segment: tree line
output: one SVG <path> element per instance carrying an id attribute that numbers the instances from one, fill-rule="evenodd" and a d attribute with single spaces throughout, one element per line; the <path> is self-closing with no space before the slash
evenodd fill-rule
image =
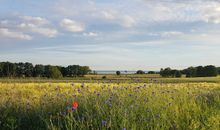
<path id="1" fill-rule="evenodd" d="M 60 66 L 46 65 L 38 64 L 34 66 L 32 63 L 27 63 L 29 62 L 24 63 L 22 62 L 18 63 L 4 62 L 0 62 L 0 77 L 42 77 L 53 78 L 72 77 L 83 76 L 91 72 L 90 68 L 87 66 L 74 65 L 70 65 L 66 67 Z"/>
<path id="2" fill-rule="evenodd" d="M 160 75 L 163 77 L 181 77 L 183 74 L 187 76 L 185 77 L 214 77 L 218 75 L 219 73 L 220 75 L 220 67 L 216 67 L 212 65 L 209 65 L 205 66 L 201 66 L 193 67 L 189 67 L 185 69 L 181 70 L 175 70 L 174 68 L 174 70 L 169 67 L 164 69 L 162 68 L 160 71 Z"/>

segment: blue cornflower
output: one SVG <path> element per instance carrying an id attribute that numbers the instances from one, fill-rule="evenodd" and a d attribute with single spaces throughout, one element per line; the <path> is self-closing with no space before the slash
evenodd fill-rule
<path id="1" fill-rule="evenodd" d="M 106 125 L 107 123 L 107 121 L 102 121 L 102 125 Z"/>

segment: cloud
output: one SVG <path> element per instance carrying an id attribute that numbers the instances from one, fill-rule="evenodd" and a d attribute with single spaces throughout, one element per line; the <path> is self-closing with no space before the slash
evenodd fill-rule
<path id="1" fill-rule="evenodd" d="M 158 37 L 174 37 L 184 35 L 184 32 L 176 31 L 166 31 L 164 32 L 152 32 L 146 34 L 149 36 L 156 37 L 160 36 Z"/>
<path id="2" fill-rule="evenodd" d="M 185 34 L 183 32 L 171 31 L 167 32 L 162 32 L 161 35 L 162 37 L 166 37 L 179 36 Z"/>
<path id="3" fill-rule="evenodd" d="M 15 32 L 10 30 L 6 28 L 0 28 L 0 37 L 5 38 L 10 38 L 24 40 L 31 40 L 32 38 L 32 37 L 28 35 L 21 32 Z"/>
<path id="4" fill-rule="evenodd" d="M 99 15 L 106 19 L 114 23 L 116 23 L 126 28 L 128 28 L 133 27 L 136 23 L 135 19 L 131 16 L 122 14 L 116 11 L 117 10 L 112 10 L 108 9 L 110 10 L 104 10 L 100 11 L 101 13 L 101 15 Z"/>
<path id="5" fill-rule="evenodd" d="M 81 23 L 77 22 L 73 20 L 67 19 L 63 19 L 60 24 L 62 28 L 63 27 L 66 31 L 73 32 L 83 32 L 85 29 L 84 25 Z"/>
<path id="6" fill-rule="evenodd" d="M 37 33 L 45 36 L 50 38 L 55 37 L 58 33 L 59 32 L 55 29 L 54 29 L 43 27 L 38 26 L 34 24 L 28 23 L 20 23 L 22 24 L 18 25 L 19 28 L 26 31 L 31 32 Z"/>
<path id="7" fill-rule="evenodd" d="M 116 19 L 115 14 L 115 12 L 108 10 L 110 11 L 101 11 L 101 13 L 103 16 L 105 18 L 109 20 L 113 20 Z"/>
<path id="8" fill-rule="evenodd" d="M 89 32 L 87 33 L 83 33 L 83 36 L 94 37 L 98 36 L 98 33 L 94 32 Z"/>
<path id="9" fill-rule="evenodd" d="M 125 16 L 121 16 L 123 17 L 119 20 L 121 20 L 121 25 L 124 27 L 128 27 L 126 28 L 133 27 L 136 23 L 136 22 L 133 17 L 126 15 Z"/>
<path id="10" fill-rule="evenodd" d="M 49 21 L 47 19 L 40 17 L 24 16 L 20 16 L 20 18 L 29 23 L 31 23 L 37 25 L 42 25 L 49 24 Z"/>
<path id="11" fill-rule="evenodd" d="M 10 30 L 13 32 L 20 32 L 25 33 L 31 35 L 33 35 L 33 33 L 36 33 L 50 38 L 55 37 L 58 35 L 58 31 L 55 29 L 50 26 L 52 26 L 49 21 L 45 18 L 40 17 L 26 16 L 21 15 L 19 16 L 14 16 L 14 18 L 12 19 L 5 19 L 1 21 L 0 22 L 0 26 L 1 26 Z"/>
<path id="12" fill-rule="evenodd" d="M 217 3 L 214 7 L 214 5 L 209 8 L 207 8 L 204 12 L 204 20 L 208 23 L 220 24 L 220 2 L 218 5 Z"/>

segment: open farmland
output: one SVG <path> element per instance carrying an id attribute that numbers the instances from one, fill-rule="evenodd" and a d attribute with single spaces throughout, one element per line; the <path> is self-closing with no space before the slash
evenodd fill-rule
<path id="1" fill-rule="evenodd" d="M 20 130 L 33 129 L 69 130 L 82 129 L 94 129 L 131 130 L 129 129 L 140 130 L 150 129 L 154 130 L 181 129 L 216 130 L 220 129 L 220 83 L 136 83 L 82 83 L 68 82 L 64 83 L 0 83 L 0 129 L 16 129 Z"/>

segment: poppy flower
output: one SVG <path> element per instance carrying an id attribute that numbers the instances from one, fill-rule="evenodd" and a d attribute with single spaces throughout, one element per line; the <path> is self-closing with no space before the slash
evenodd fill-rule
<path id="1" fill-rule="evenodd" d="M 75 110 L 78 108 L 78 104 L 75 100 L 72 104 L 72 109 Z"/>

